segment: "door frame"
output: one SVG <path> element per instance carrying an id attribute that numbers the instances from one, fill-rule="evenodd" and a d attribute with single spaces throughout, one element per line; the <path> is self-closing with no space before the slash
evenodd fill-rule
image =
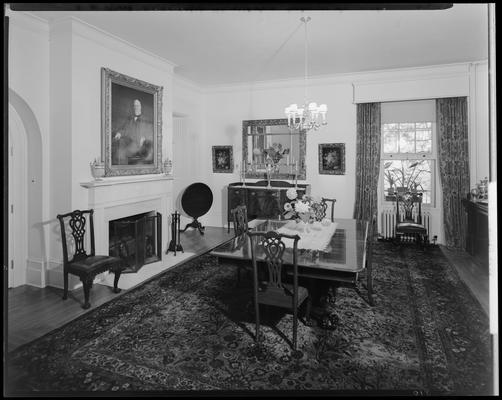
<path id="1" fill-rule="evenodd" d="M 8 189 L 8 252 L 9 256 L 8 263 L 8 288 L 15 287 L 26 284 L 26 275 L 28 255 L 27 249 L 28 239 L 28 226 L 27 217 L 28 213 L 27 200 L 27 172 L 28 168 L 27 151 L 27 136 L 25 128 L 19 115 L 13 106 L 9 103 L 9 119 L 8 132 L 9 136 L 8 161 L 8 172 L 9 176 Z"/>

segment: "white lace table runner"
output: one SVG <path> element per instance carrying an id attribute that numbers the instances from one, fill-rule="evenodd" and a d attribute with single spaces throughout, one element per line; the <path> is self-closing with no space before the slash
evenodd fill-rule
<path id="1" fill-rule="evenodd" d="M 292 235 L 296 234 L 300 236 L 300 240 L 298 242 L 298 249 L 317 250 L 322 251 L 326 249 L 332 237 L 336 230 L 337 224 L 331 222 L 327 223 L 315 222 L 312 224 L 301 222 L 297 222 L 292 220 L 282 227 L 277 229 L 277 233 Z M 283 241 L 287 247 L 293 247 L 293 239 L 282 238 Z"/>

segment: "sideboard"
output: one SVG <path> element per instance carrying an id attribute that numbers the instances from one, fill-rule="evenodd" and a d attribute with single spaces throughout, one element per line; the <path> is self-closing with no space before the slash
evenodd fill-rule
<path id="1" fill-rule="evenodd" d="M 477 263 L 488 271 L 489 240 L 488 223 L 488 206 L 485 202 L 463 199 L 463 204 L 467 213 L 467 231 L 465 247 L 467 252 L 473 256 Z"/>
<path id="2" fill-rule="evenodd" d="M 283 211 L 284 204 L 289 200 L 286 196 L 286 192 L 289 188 L 296 187 L 292 184 L 284 181 L 271 181 L 271 187 L 267 187 L 267 181 L 259 181 L 257 182 L 249 182 L 244 185 L 240 182 L 229 184 L 227 188 L 228 192 L 228 200 L 227 204 L 228 210 L 227 214 L 228 222 L 228 230 L 230 230 L 230 226 L 232 219 L 231 210 L 239 205 L 246 205 L 248 220 L 260 218 L 280 219 Z M 297 187 L 298 198 L 305 194 L 310 195 L 310 184 L 298 184 Z"/>

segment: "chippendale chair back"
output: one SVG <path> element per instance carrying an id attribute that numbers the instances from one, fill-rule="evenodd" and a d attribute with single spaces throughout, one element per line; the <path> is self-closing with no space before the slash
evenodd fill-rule
<path id="1" fill-rule="evenodd" d="M 304 301 L 307 301 L 307 307 L 305 317 L 306 323 L 309 323 L 311 300 L 307 289 L 298 285 L 298 242 L 301 238 L 297 235 L 292 235 L 280 234 L 274 231 L 264 232 L 256 232 L 248 231 L 247 234 L 249 238 L 253 265 L 254 296 L 256 324 L 256 341 L 259 345 L 260 335 L 259 330 L 260 326 L 259 305 L 261 304 L 290 309 L 293 311 L 293 333 L 292 348 L 296 351 L 297 345 L 298 308 L 302 305 Z M 286 250 L 286 246 L 283 239 L 288 239 L 293 240 L 293 284 L 283 282 L 283 255 Z M 268 271 L 268 280 L 262 282 L 258 282 L 258 269 L 257 252 L 263 254 L 265 263 Z"/>
<path id="2" fill-rule="evenodd" d="M 83 284 L 85 300 L 83 307 L 85 309 L 90 308 L 89 296 L 93 281 L 96 275 L 108 271 L 115 273 L 114 284 L 114 293 L 121 292 L 117 285 L 121 273 L 125 267 L 120 258 L 106 255 L 95 255 L 95 248 L 94 230 L 93 219 L 93 209 L 87 210 L 75 210 L 69 213 L 57 215 L 60 225 L 63 254 L 63 271 L 64 287 L 63 300 L 66 300 L 68 296 L 68 275 L 71 274 L 78 276 L 81 280 Z M 74 248 L 73 254 L 69 255 L 67 241 L 67 231 L 71 236 Z"/>
<path id="3" fill-rule="evenodd" d="M 423 193 L 406 191 L 395 192 L 396 208 L 396 236 L 402 241 L 406 239 L 415 239 L 420 244 L 425 245 L 428 240 L 427 230 L 422 223 L 422 209 L 421 209 Z"/>
<path id="4" fill-rule="evenodd" d="M 318 207 L 314 208 L 314 214 L 316 221 L 320 221 L 325 218 L 327 214 L 328 204 L 329 203 L 331 203 L 330 207 L 331 215 L 331 222 L 334 222 L 334 208 L 336 201 L 336 199 L 331 199 L 322 197 L 321 200 L 320 204 Z"/>
<path id="5" fill-rule="evenodd" d="M 244 242 L 248 238 L 243 234 L 249 230 L 247 212 L 247 207 L 244 205 L 240 205 L 231 210 L 231 214 L 233 219 L 234 231 L 236 237 L 234 240 L 234 246 L 243 246 Z M 250 275 L 251 267 L 247 261 L 235 263 L 237 264 L 237 285 L 240 285 L 241 281 L 241 274 L 242 270 L 247 271 Z"/>
<path id="6" fill-rule="evenodd" d="M 421 224 L 422 222 L 421 206 L 423 193 L 417 192 L 408 192 L 396 192 L 396 216 L 398 222 L 414 222 Z M 416 214 L 417 220 L 415 221 L 414 216 L 414 209 L 417 209 Z"/>
<path id="7" fill-rule="evenodd" d="M 234 230 L 236 236 L 241 234 L 245 232 L 250 228 L 248 228 L 247 207 L 244 205 L 240 205 L 231 210 L 231 214 L 233 218 Z"/>

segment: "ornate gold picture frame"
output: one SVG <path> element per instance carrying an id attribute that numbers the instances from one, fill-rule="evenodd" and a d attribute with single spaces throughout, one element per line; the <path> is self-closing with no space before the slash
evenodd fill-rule
<path id="1" fill-rule="evenodd" d="M 102 99 L 102 155 L 105 165 L 105 176 L 118 176 L 162 173 L 162 100 L 163 88 L 128 76 L 111 70 L 107 68 L 101 68 Z"/>

